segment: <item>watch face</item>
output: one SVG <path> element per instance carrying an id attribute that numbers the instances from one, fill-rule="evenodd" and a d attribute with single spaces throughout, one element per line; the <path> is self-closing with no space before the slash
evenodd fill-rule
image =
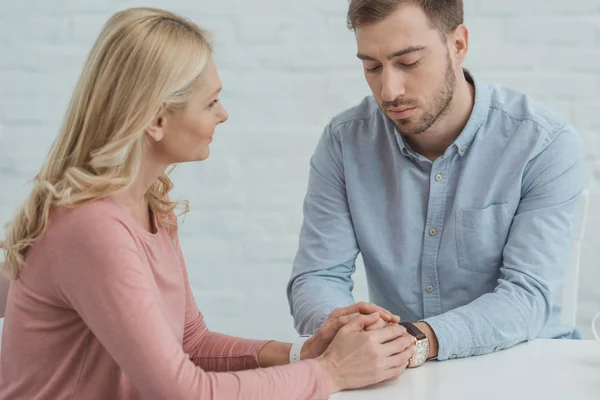
<path id="1" fill-rule="evenodd" d="M 420 365 L 424 363 L 427 359 L 427 358 L 429 351 L 429 345 L 428 340 L 420 340 L 416 342 L 414 358 L 414 364 L 416 365 Z"/>

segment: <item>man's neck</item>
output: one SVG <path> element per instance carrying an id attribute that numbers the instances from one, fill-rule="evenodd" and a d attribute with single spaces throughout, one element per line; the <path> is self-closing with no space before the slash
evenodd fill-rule
<path id="1" fill-rule="evenodd" d="M 447 149 L 456 139 L 461 134 L 469 119 L 474 106 L 475 94 L 475 88 L 461 73 L 461 77 L 457 81 L 457 87 L 447 113 L 426 131 L 418 135 L 407 137 L 404 138 L 416 152 L 433 161 L 443 155 Z"/>

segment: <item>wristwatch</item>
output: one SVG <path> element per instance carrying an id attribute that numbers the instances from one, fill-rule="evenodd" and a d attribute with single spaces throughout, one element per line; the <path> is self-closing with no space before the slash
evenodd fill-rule
<path id="1" fill-rule="evenodd" d="M 408 333 L 416 338 L 415 349 L 415 353 L 411 357 L 409 361 L 408 368 L 413 368 L 418 367 L 425 363 L 428 357 L 429 351 L 429 342 L 425 334 L 413 324 L 409 322 L 400 322 L 399 324 L 405 327 Z"/>

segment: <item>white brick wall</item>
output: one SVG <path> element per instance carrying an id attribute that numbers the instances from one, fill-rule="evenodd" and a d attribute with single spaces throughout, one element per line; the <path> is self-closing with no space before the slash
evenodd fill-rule
<path id="1" fill-rule="evenodd" d="M 310 156 L 326 122 L 335 114 L 359 101 L 368 91 L 355 55 L 353 35 L 345 29 L 346 0 L 285 0 L 157 0 L 141 2 L 130 0 L 0 0 L 0 221 L 6 221 L 27 192 L 29 180 L 35 175 L 58 129 L 63 114 L 84 59 L 105 20 L 117 10 L 134 5 L 164 6 L 187 16 L 215 33 L 216 57 L 224 84 L 223 101 L 230 113 L 230 121 L 219 129 L 210 160 L 200 164 L 181 166 L 175 175 L 176 197 L 190 199 L 192 209 L 182 228 L 182 242 L 196 298 L 212 329 L 248 337 L 292 340 L 295 336 L 284 290 L 296 249 Z M 596 0 L 466 0 L 467 25 L 471 31 L 471 50 L 465 65 L 483 78 L 526 91 L 570 118 L 584 135 L 590 168 L 592 200 L 582 267 L 579 324 L 585 336 L 590 337 L 589 325 L 593 311 L 600 310 L 600 274 L 596 260 L 600 259 L 594 227 L 600 223 L 600 135 L 600 3 Z M 357 272 L 356 299 L 367 299 L 363 270 Z"/>

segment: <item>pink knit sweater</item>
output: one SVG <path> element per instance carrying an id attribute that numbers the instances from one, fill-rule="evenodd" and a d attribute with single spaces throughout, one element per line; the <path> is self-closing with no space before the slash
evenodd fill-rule
<path id="1" fill-rule="evenodd" d="M 314 359 L 291 365 L 262 369 L 258 368 L 257 355 L 267 342 L 241 339 L 209 331 L 194 301 L 178 240 L 174 245 L 166 229 L 159 227 L 155 234 L 142 229 L 116 199 L 104 199 L 71 209 L 57 208 L 52 211 L 47 232 L 29 251 L 20 279 L 11 284 L 5 317 L 0 360 L 0 400 L 67 399 L 99 400 L 136 399 L 186 400 L 195 399 L 325 399 L 329 397 L 326 377 Z"/>

